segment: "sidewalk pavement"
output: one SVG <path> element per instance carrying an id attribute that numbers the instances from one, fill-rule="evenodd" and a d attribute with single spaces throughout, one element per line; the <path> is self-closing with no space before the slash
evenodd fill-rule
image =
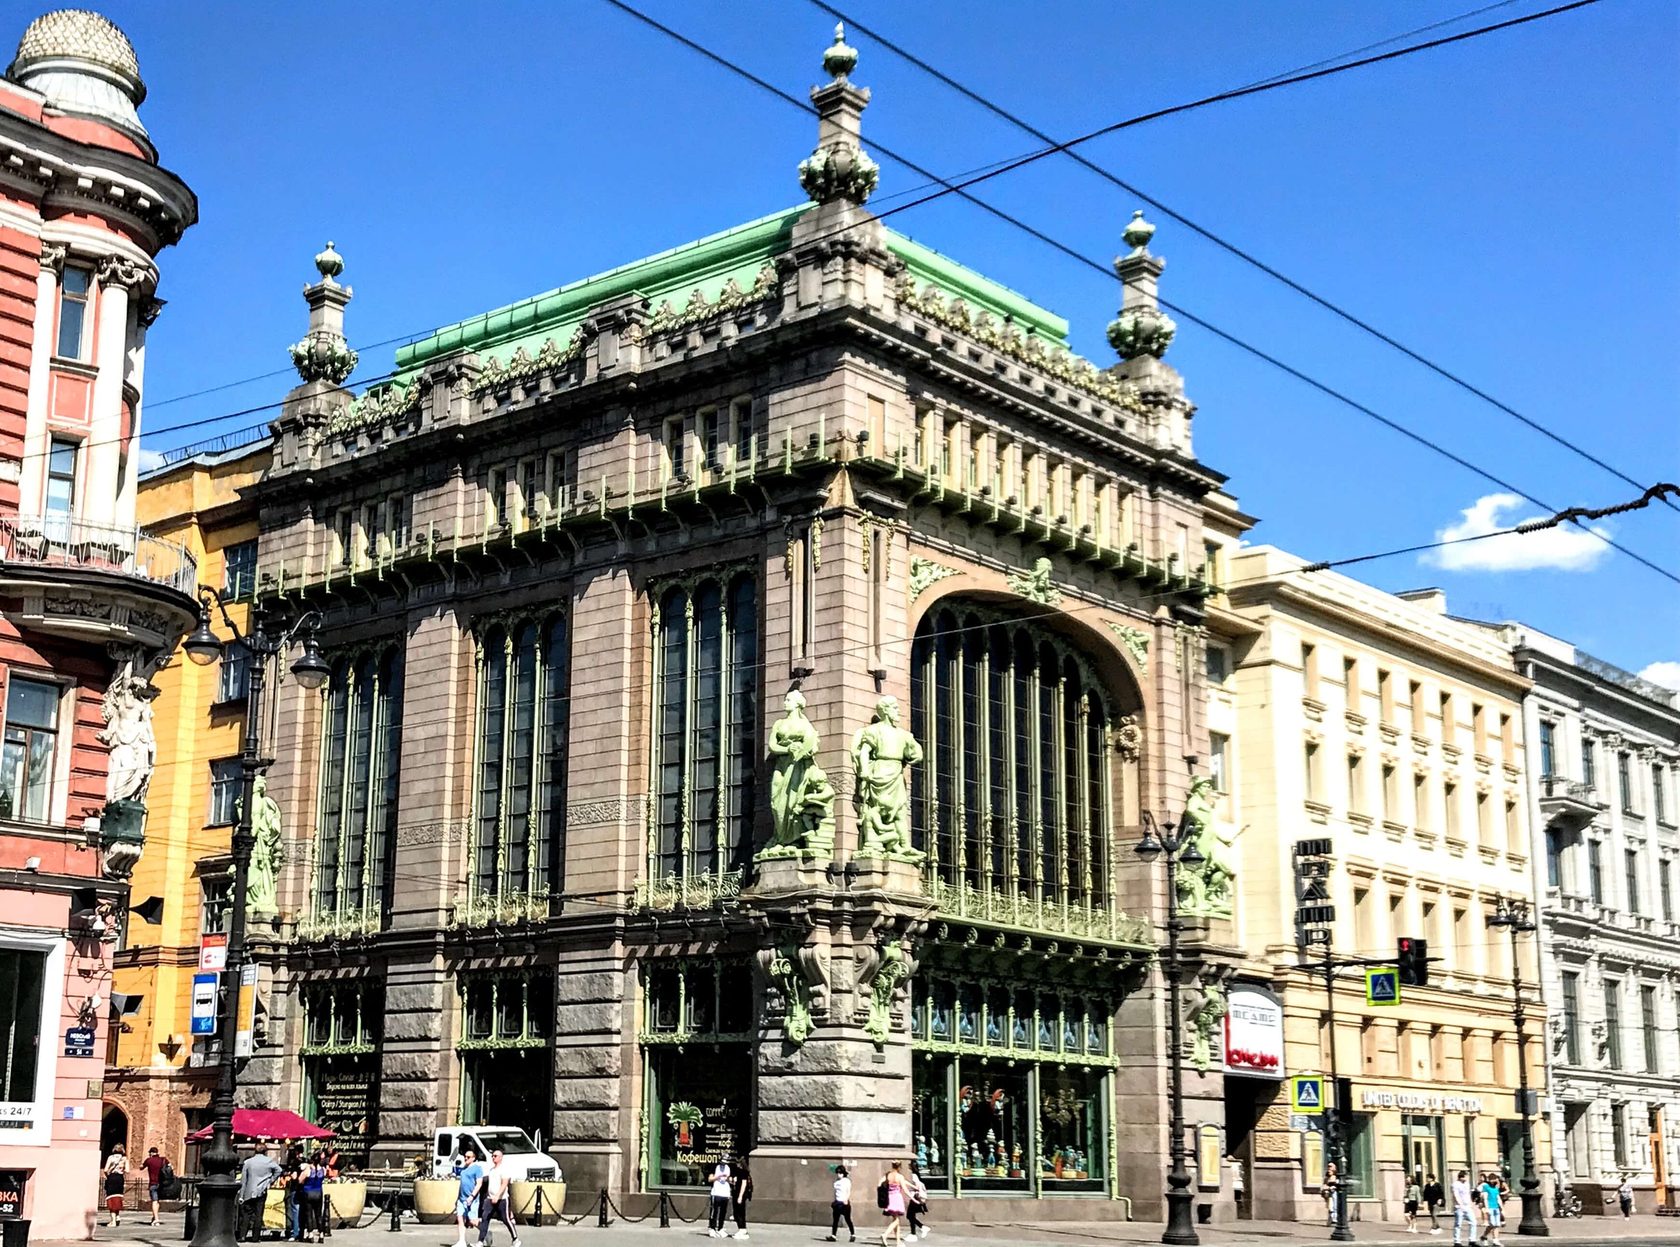
<path id="1" fill-rule="evenodd" d="M 1020 1247 L 1024 1244 L 1159 1244 L 1162 1225 L 1153 1222 L 1091 1221 L 938 1224 L 938 1202 L 932 1208 L 930 1243 L 945 1239 L 971 1247 Z M 705 1223 L 682 1223 L 673 1217 L 670 1229 L 658 1229 L 656 1216 L 637 1224 L 615 1219 L 607 1229 L 599 1228 L 592 1213 L 575 1225 L 520 1228 L 522 1247 L 579 1247 L 584 1243 L 623 1247 L 673 1247 L 706 1237 Z M 1597 1244 L 1612 1239 L 1680 1247 L 1680 1219 L 1638 1213 L 1631 1219 L 1598 1216 L 1550 1222 L 1550 1245 Z M 1248 1221 L 1196 1227 L 1205 1247 L 1242 1247 L 1249 1244 L 1317 1244 L 1329 1241 L 1327 1227 L 1296 1222 Z M 400 1233 L 393 1234 L 382 1216 L 363 1228 L 336 1230 L 327 1247 L 454 1247 L 453 1227 L 403 1221 Z M 129 1247 L 183 1247 L 183 1215 L 166 1213 L 160 1229 L 137 1222 L 112 1229 L 100 1226 L 93 1240 Z M 1446 1247 L 1451 1242 L 1450 1227 L 1433 1236 L 1426 1228 L 1411 1236 L 1400 1222 L 1358 1222 L 1352 1226 L 1356 1243 Z M 827 1226 L 753 1225 L 748 1241 L 756 1247 L 801 1247 L 826 1241 Z M 879 1220 L 860 1209 L 856 1214 L 860 1244 L 879 1243 Z M 1512 1226 L 1505 1231 L 1505 1247 L 1514 1247 L 1520 1241 Z M 495 1232 L 493 1247 L 510 1247 L 505 1230 Z M 69 1242 L 33 1241 L 31 1247 L 70 1247 Z"/>

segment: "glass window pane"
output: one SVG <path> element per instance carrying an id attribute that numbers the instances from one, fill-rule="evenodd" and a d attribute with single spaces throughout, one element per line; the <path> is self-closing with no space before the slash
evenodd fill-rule
<path id="1" fill-rule="evenodd" d="M 648 1023 L 651 1030 L 662 1032 L 675 1032 L 679 1027 L 680 990 L 678 971 L 672 967 L 660 967 L 651 972 L 648 979 L 647 998 Z"/>
<path id="2" fill-rule="evenodd" d="M 686 974 L 686 998 L 688 1010 L 688 1030 L 698 1033 L 711 1031 L 714 1026 L 716 998 L 715 973 L 711 967 L 690 966 Z"/>
<path id="3" fill-rule="evenodd" d="M 9 680 L 6 719 L 8 725 L 19 725 L 52 729 L 57 727 L 57 715 L 60 691 L 58 685 L 14 676 Z"/>

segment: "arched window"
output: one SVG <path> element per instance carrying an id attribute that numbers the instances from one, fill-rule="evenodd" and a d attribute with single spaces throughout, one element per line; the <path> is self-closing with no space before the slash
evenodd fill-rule
<path id="1" fill-rule="evenodd" d="M 494 623 L 481 633 L 476 792 L 471 890 L 466 917 L 486 920 L 499 915 L 545 916 L 560 891 L 565 827 L 566 737 L 568 697 L 568 627 L 564 615 Z"/>
<path id="2" fill-rule="evenodd" d="M 395 837 L 400 779 L 402 695 L 402 653 L 396 646 L 338 659 L 326 691 L 317 829 L 312 922 L 326 929 L 380 930 L 389 911 L 395 864 Z"/>
<path id="3" fill-rule="evenodd" d="M 929 858 L 929 868 L 937 882 L 981 892 L 1013 894 L 1031 903 L 1099 908 L 1108 905 L 1111 891 L 1109 701 L 1081 659 L 1045 630 L 974 608 L 943 608 L 923 619 L 913 645 L 911 675 L 912 729 L 927 753 L 913 804 L 913 841 Z"/>
<path id="4" fill-rule="evenodd" d="M 722 875 L 743 869 L 750 855 L 757 720 L 757 599 L 754 578 L 744 574 L 726 581 L 714 578 L 670 588 L 657 598 L 655 629 L 655 709 L 654 742 L 655 827 L 650 850 L 650 878 L 660 880 Z"/>

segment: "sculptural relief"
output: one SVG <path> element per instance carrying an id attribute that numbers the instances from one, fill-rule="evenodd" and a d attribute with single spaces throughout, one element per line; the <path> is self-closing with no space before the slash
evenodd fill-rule
<path id="1" fill-rule="evenodd" d="M 247 878 L 246 900 L 248 911 L 253 914 L 273 914 L 278 912 L 277 895 L 277 877 L 279 868 L 285 859 L 281 830 L 281 815 L 278 805 L 266 792 L 266 777 L 260 775 L 255 778 L 253 786 L 254 797 L 251 824 L 254 842 Z"/>
<path id="2" fill-rule="evenodd" d="M 815 759 L 820 737 L 804 713 L 806 701 L 801 691 L 791 689 L 784 701 L 784 716 L 771 725 L 767 748 L 775 763 L 771 780 L 772 840 L 755 858 L 760 861 L 804 856 L 823 857 L 832 853 L 834 837 L 833 808 L 835 789 Z"/>
<path id="3" fill-rule="evenodd" d="M 923 750 L 910 732 L 899 726 L 899 708 L 896 698 L 888 696 L 878 700 L 871 724 L 855 733 L 850 746 L 856 781 L 854 800 L 859 822 L 859 856 L 881 856 L 919 863 L 925 855 L 911 847 L 909 769 L 923 760 Z"/>

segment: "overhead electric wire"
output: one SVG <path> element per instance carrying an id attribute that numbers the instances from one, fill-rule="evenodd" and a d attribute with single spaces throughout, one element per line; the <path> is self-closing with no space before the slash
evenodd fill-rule
<path id="1" fill-rule="evenodd" d="M 1068 149 L 1063 153 L 1071 160 L 1325 310 L 1409 358 L 1431 372 L 1635 488 L 1645 489 L 1644 483 L 1375 326 L 1367 320 L 1300 283 L 1243 248 L 1077 152 Z M 888 50 L 977 105 L 1043 143 L 1057 145 L 1056 138 L 940 69 L 826 0 L 808 0 L 814 7 L 858 30 Z M 1375 47 L 1516 2 L 1503 1 L 1367 47 Z M 1299 74 L 1342 59 L 1338 57 L 1251 84 L 1258 86 L 1290 80 Z M 1680 507 L 1665 500 L 1665 504 L 1680 512 Z"/>
<path id="2" fill-rule="evenodd" d="M 1334 67 L 1294 76 L 1259 87 L 1241 88 L 1135 116 L 1005 163 L 989 171 L 952 182 L 874 139 L 868 146 L 920 174 L 943 184 L 941 188 L 873 216 L 879 221 L 954 193 L 1004 222 L 1109 278 L 1111 268 L 967 191 L 969 187 L 1103 135 L 1205 105 L 1315 79 L 1516 26 L 1601 2 L 1597 0 L 1575 0 L 1568 4 Z M 1157 302 L 1209 332 L 1495 484 L 1550 512 L 1556 508 L 1366 405 L 1174 303 L 1162 298 Z M 610 5 L 810 115 L 812 106 L 709 48 L 634 8 L 623 0 L 605 0 Z M 1679 586 L 1680 575 L 1619 544 L 1614 539 L 1588 529 L 1596 538 Z M 835 232 L 842 233 L 856 227 L 848 224 Z"/>

